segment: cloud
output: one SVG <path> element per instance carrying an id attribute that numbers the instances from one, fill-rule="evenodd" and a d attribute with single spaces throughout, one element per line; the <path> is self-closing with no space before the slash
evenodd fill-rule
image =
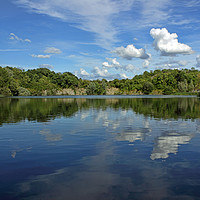
<path id="1" fill-rule="evenodd" d="M 161 0 L 163 1 L 157 0 L 151 0 L 153 1 L 145 0 L 140 0 L 141 6 L 142 4 L 141 14 L 142 16 L 140 21 L 139 19 L 139 24 L 141 27 L 146 26 L 151 27 L 157 25 L 161 24 L 159 23 L 168 20 L 170 17 L 170 11 L 167 9 L 169 5 L 173 5 L 172 4 L 171 0 Z"/>
<path id="2" fill-rule="evenodd" d="M 199 54 L 196 58 L 196 59 L 197 62 L 196 67 L 200 67 L 200 56 Z"/>
<path id="3" fill-rule="evenodd" d="M 128 72 L 132 72 L 136 70 L 135 66 L 131 64 L 126 65 L 122 66 L 122 69 Z"/>
<path id="4" fill-rule="evenodd" d="M 182 20 L 176 21 L 174 20 L 169 24 L 173 25 L 183 25 L 192 23 L 192 20 L 186 19 L 184 19 Z"/>
<path id="5" fill-rule="evenodd" d="M 102 67 L 105 68 L 115 68 L 117 70 L 125 71 L 129 72 L 133 72 L 135 69 L 135 67 L 131 64 L 126 65 L 122 65 L 115 59 L 117 58 L 106 58 L 109 62 L 106 62 L 102 63 Z M 110 64 L 108 63 L 110 62 Z"/>
<path id="6" fill-rule="evenodd" d="M 92 73 L 93 73 L 95 77 L 106 77 L 110 75 L 107 69 L 103 68 L 95 67 L 94 68 L 92 71 Z"/>
<path id="7" fill-rule="evenodd" d="M 82 30 L 96 34 L 95 35 L 95 42 L 100 46 L 107 49 L 110 49 L 113 43 L 117 42 L 116 35 L 118 34 L 118 30 L 115 26 L 117 16 L 122 12 L 127 11 L 131 9 L 134 2 L 134 0 L 120 0 L 116 1 L 108 0 L 81 0 L 83 1 L 77 0 L 57 0 L 59 1 L 51 0 L 48 1 L 44 0 L 18 0 L 15 2 L 19 5 L 24 7 L 28 9 L 28 11 L 40 14 L 45 14 L 52 17 L 58 18 L 66 22 L 68 22 L 72 25 Z"/>
<path id="8" fill-rule="evenodd" d="M 43 129 L 45 130 L 41 130 L 40 133 L 41 135 L 45 136 L 45 140 L 49 142 L 54 142 L 62 140 L 62 135 L 60 134 L 56 134 L 52 133 L 50 129 Z"/>
<path id="9" fill-rule="evenodd" d="M 121 67 L 120 63 L 116 61 L 116 58 L 112 59 L 113 58 L 105 58 L 110 62 L 112 63 L 110 64 L 107 62 L 103 62 L 102 65 L 103 67 L 108 68 L 116 68 L 117 69 Z"/>
<path id="10" fill-rule="evenodd" d="M 87 72 L 82 68 L 81 67 L 79 71 L 75 71 L 74 74 L 79 77 L 83 79 L 88 79 L 89 78 L 90 80 L 90 74 Z"/>
<path id="11" fill-rule="evenodd" d="M 127 78 L 126 74 L 122 73 L 118 74 L 110 74 L 107 69 L 103 68 L 95 67 L 94 68 L 92 71 L 94 79 L 103 79 L 103 78 L 108 80 L 119 79 L 123 79 Z"/>
<path id="12" fill-rule="evenodd" d="M 9 38 L 10 40 L 14 40 L 22 42 L 26 42 L 31 43 L 31 40 L 26 38 L 27 39 L 24 39 L 20 38 L 13 33 L 10 33 L 10 37 Z"/>
<path id="13" fill-rule="evenodd" d="M 24 49 L 0 49 L 0 52 L 11 52 L 24 51 Z"/>
<path id="14" fill-rule="evenodd" d="M 184 60 L 170 60 L 162 62 L 161 62 L 154 64 L 160 67 L 158 68 L 176 68 L 185 67 L 188 63 L 188 61 Z"/>
<path id="15" fill-rule="evenodd" d="M 40 64 L 39 67 L 42 68 L 54 69 L 54 66 L 47 64 Z"/>
<path id="16" fill-rule="evenodd" d="M 143 67 L 146 68 L 148 67 L 150 63 L 149 60 L 145 60 L 143 63 Z"/>
<path id="17" fill-rule="evenodd" d="M 185 60 L 181 60 L 177 62 L 177 64 L 183 67 L 185 67 L 189 62 Z"/>
<path id="18" fill-rule="evenodd" d="M 75 58 L 77 56 L 73 54 L 72 54 L 67 57 L 71 58 Z"/>
<path id="19" fill-rule="evenodd" d="M 191 140 L 193 136 L 192 134 L 188 135 L 184 135 L 176 133 L 167 133 L 166 135 L 158 137 L 154 145 L 154 148 L 152 153 L 150 157 L 152 160 L 159 159 L 165 159 L 169 157 L 169 154 L 176 154 L 178 151 L 178 147 L 182 144 L 187 144 Z"/>
<path id="20" fill-rule="evenodd" d="M 193 52 L 192 48 L 189 46 L 185 44 L 181 43 L 178 42 L 178 35 L 175 33 L 170 34 L 166 28 L 159 29 L 152 28 L 150 32 L 150 34 L 154 39 L 154 40 L 153 44 L 156 50 L 160 51 L 162 56 L 174 56 L 178 54 L 192 54 Z"/>
<path id="21" fill-rule="evenodd" d="M 112 52 L 117 54 L 119 56 L 125 59 L 130 60 L 134 58 L 146 59 L 150 58 L 150 54 L 147 54 L 145 51 L 145 49 L 136 49 L 134 45 L 130 44 L 132 45 L 128 45 L 125 49 L 123 46 L 119 47 L 118 47 L 113 51 Z"/>
<path id="22" fill-rule="evenodd" d="M 45 49 L 44 52 L 44 53 L 51 54 L 60 54 L 63 52 L 59 49 L 54 47 L 49 47 Z"/>
<path id="23" fill-rule="evenodd" d="M 11 152 L 11 157 L 15 159 L 17 154 L 18 153 L 24 151 L 29 151 L 33 148 L 31 147 L 29 147 L 27 148 L 14 150 Z"/>
<path id="24" fill-rule="evenodd" d="M 185 6 L 191 8 L 191 7 L 195 7 L 195 8 L 200 6 L 200 4 L 199 0 L 189 0 L 191 1 L 186 1 Z"/>
<path id="25" fill-rule="evenodd" d="M 54 47 L 49 47 L 45 49 L 44 52 L 45 53 L 47 53 L 47 55 L 43 55 L 39 54 L 38 55 L 32 54 L 31 56 L 34 58 L 49 58 L 54 54 L 60 54 L 63 52 L 59 49 Z"/>
<path id="26" fill-rule="evenodd" d="M 124 79 L 128 78 L 125 73 L 115 74 L 113 74 L 109 73 L 107 69 L 105 68 L 94 67 L 91 72 L 91 74 L 87 72 L 83 69 L 82 68 L 78 71 L 75 71 L 75 75 L 79 77 L 80 78 L 92 80 L 101 79 L 99 80 L 104 79 L 108 80 L 119 79 Z"/>
<path id="27" fill-rule="evenodd" d="M 50 55 L 38 55 L 32 54 L 31 56 L 34 58 L 50 58 L 52 56 Z"/>

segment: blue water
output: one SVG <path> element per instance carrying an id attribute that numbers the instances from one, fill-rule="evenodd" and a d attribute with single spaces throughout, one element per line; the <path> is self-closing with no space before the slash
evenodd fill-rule
<path id="1" fill-rule="evenodd" d="M 136 97 L 125 98 L 109 97 L 91 98 L 12 98 L 0 99 L 0 199 L 28 199 L 60 200 L 64 199 L 75 200 L 104 200 L 153 199 L 200 199 L 200 99 L 193 97 L 154 98 Z"/>

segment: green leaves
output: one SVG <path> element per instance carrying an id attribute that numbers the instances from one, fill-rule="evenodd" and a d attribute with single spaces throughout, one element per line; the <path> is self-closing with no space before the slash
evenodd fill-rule
<path id="1" fill-rule="evenodd" d="M 145 82 L 143 86 L 142 90 L 144 94 L 149 94 L 153 91 L 154 87 L 152 83 L 150 82 Z"/>
<path id="2" fill-rule="evenodd" d="M 117 90 L 117 94 L 173 94 L 182 93 L 186 94 L 189 92 L 197 92 L 200 88 L 200 71 L 192 69 L 184 69 L 180 70 L 176 69 L 171 69 L 157 70 L 148 72 L 146 71 L 141 75 L 137 75 L 130 79 L 115 79 L 111 81 L 104 80 L 84 80 L 80 79 L 70 72 L 60 73 L 56 73 L 46 68 L 41 68 L 24 71 L 24 70 L 18 68 L 6 67 L 4 68 L 0 67 L 0 95 L 8 96 L 35 95 L 37 96 L 42 95 L 54 95 L 59 94 L 58 91 L 62 91 L 64 89 L 71 89 L 75 95 L 79 89 L 84 89 L 83 94 L 94 95 L 99 95 L 112 94 L 108 92 L 113 88 Z"/>

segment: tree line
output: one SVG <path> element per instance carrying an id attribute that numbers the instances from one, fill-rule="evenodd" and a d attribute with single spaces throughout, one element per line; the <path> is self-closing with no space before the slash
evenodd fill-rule
<path id="1" fill-rule="evenodd" d="M 55 95 L 64 94 L 58 91 L 63 91 L 67 89 L 74 92 L 71 94 L 96 95 L 125 94 L 162 94 L 166 95 L 173 94 L 193 94 L 197 93 L 200 89 L 200 71 L 194 68 L 188 69 L 168 69 L 149 71 L 151 72 L 145 71 L 143 74 L 134 76 L 132 79 L 121 79 L 123 80 L 115 79 L 109 82 L 105 79 L 99 80 L 84 80 L 75 76 L 72 72 L 57 73 L 46 68 L 42 68 L 32 69 L 26 71 L 22 69 L 6 66 L 8 67 L 0 67 L 0 96 L 28 96 Z"/>

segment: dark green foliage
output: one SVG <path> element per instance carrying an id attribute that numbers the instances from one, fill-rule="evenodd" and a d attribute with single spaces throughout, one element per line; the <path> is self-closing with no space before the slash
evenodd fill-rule
<path id="1" fill-rule="evenodd" d="M 150 82 L 145 82 L 143 86 L 142 90 L 144 94 L 150 94 L 153 90 L 154 87 L 152 83 Z"/>
<path id="2" fill-rule="evenodd" d="M 0 95 L 7 96 L 11 96 L 12 94 L 9 88 L 7 87 L 1 87 L 0 90 Z"/>
<path id="3" fill-rule="evenodd" d="M 4 68 L 0 67 L 0 95 L 7 96 L 42 95 L 56 95 L 57 91 L 69 88 L 76 93 L 77 89 L 82 88 L 86 92 L 83 94 L 94 95 L 105 95 L 108 90 L 114 88 L 117 90 L 116 94 L 178 94 L 197 93 L 200 89 L 200 71 L 193 69 L 184 69 L 180 70 L 176 69 L 171 69 L 157 70 L 148 72 L 146 71 L 141 75 L 137 75 L 130 79 L 121 79 L 123 80 L 116 79 L 109 81 L 104 79 L 100 80 L 92 80 L 94 81 L 80 79 L 70 72 L 60 73 L 56 73 L 46 68 L 41 68 L 29 70 L 25 71 L 19 68 L 5 67 Z"/>
<path id="4" fill-rule="evenodd" d="M 100 82 L 102 81 L 96 80 L 98 81 L 94 81 L 90 82 L 86 89 L 86 91 L 87 95 L 105 95 L 106 93 L 106 82 L 104 81 Z"/>
<path id="5" fill-rule="evenodd" d="M 170 86 L 166 86 L 163 91 L 164 96 L 165 95 L 169 95 L 174 93 L 172 92 L 174 92 L 172 87 Z"/>
<path id="6" fill-rule="evenodd" d="M 193 92 L 194 90 L 194 86 L 192 78 L 188 86 L 188 90 L 189 92 Z"/>
<path id="7" fill-rule="evenodd" d="M 89 95 L 94 95 L 96 91 L 96 84 L 93 82 L 91 82 L 86 89 L 86 93 Z"/>

